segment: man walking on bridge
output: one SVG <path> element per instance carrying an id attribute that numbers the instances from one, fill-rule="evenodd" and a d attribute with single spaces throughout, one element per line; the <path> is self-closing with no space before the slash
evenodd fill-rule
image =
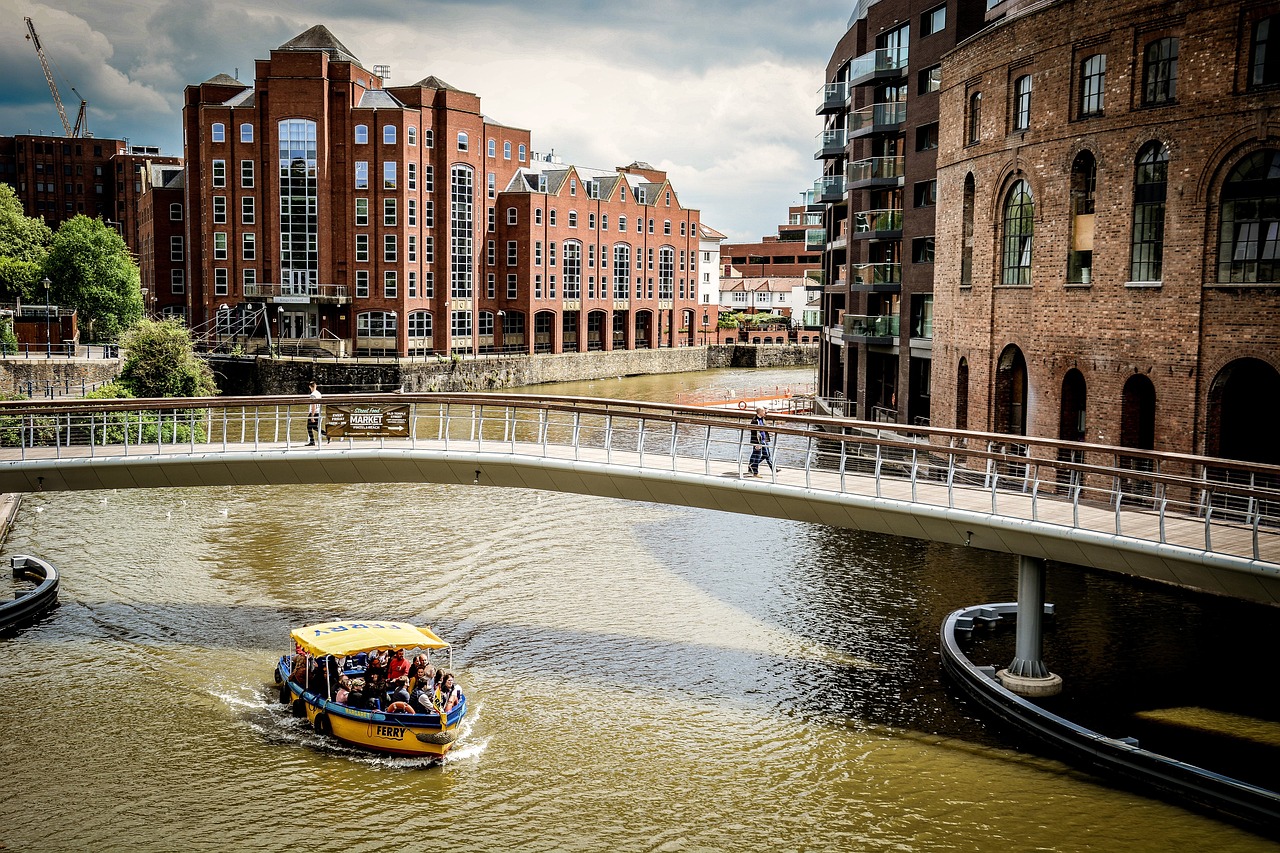
<path id="1" fill-rule="evenodd" d="M 313 379 L 309 384 L 309 402 L 307 418 L 307 431 L 308 439 L 307 446 L 317 446 L 317 437 L 320 431 L 321 395 L 317 388 L 317 383 Z"/>
<path id="2" fill-rule="evenodd" d="M 760 477 L 759 466 L 762 461 L 766 462 L 775 474 L 777 469 L 772 458 L 770 447 L 771 435 L 763 428 L 765 424 L 765 407 L 757 406 L 754 417 L 751 422 L 750 440 L 752 444 L 752 452 L 748 464 L 748 474 L 753 477 Z"/>

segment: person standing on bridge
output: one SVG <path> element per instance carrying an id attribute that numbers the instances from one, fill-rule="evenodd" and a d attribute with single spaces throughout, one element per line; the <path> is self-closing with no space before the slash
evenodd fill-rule
<path id="1" fill-rule="evenodd" d="M 309 402 L 307 418 L 307 429 L 308 441 L 306 446 L 317 446 L 317 437 L 320 431 L 321 395 L 317 388 L 316 380 L 310 380 L 309 385 Z"/>
<path id="2" fill-rule="evenodd" d="M 752 446 L 752 451 L 748 464 L 748 474 L 753 477 L 760 477 L 759 468 L 761 461 L 766 462 L 775 474 L 777 470 L 772 457 L 770 448 L 771 434 L 764 429 L 765 423 L 765 407 L 757 406 L 754 417 L 751 422 L 750 439 Z"/>

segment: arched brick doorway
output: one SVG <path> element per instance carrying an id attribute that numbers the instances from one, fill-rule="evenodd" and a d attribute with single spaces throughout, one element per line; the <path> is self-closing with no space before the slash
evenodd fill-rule
<path id="1" fill-rule="evenodd" d="M 1027 434 L 1027 415 L 1029 392 L 1028 372 L 1024 356 L 1016 345 L 1009 345 L 1002 353 L 998 363 L 995 385 L 995 432 L 1021 436 Z"/>
<path id="2" fill-rule="evenodd" d="M 968 422 L 969 394 L 969 366 L 966 358 L 961 357 L 957 371 L 955 429 L 964 430 L 969 429 Z"/>
<path id="3" fill-rule="evenodd" d="M 1206 451 L 1208 455 L 1264 464 L 1280 464 L 1280 443 L 1276 439 L 1277 425 L 1280 421 L 1280 373 L 1270 365 L 1258 359 L 1242 358 L 1229 363 L 1215 377 L 1209 389 L 1206 438 Z"/>

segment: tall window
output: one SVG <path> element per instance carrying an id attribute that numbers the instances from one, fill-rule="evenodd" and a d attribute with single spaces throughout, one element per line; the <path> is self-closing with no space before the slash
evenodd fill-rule
<path id="1" fill-rule="evenodd" d="M 658 299 L 670 300 L 674 298 L 674 249 L 670 246 L 663 246 L 659 248 L 658 259 Z"/>
<path id="2" fill-rule="evenodd" d="M 965 179 L 962 210 L 962 240 L 960 282 L 962 286 L 972 286 L 972 267 L 974 232 L 975 182 L 971 172 Z"/>
<path id="3" fill-rule="evenodd" d="M 251 143 L 253 140 L 253 125 L 249 123 L 242 123 L 240 126 L 240 139 L 242 143 Z"/>
<path id="4" fill-rule="evenodd" d="M 459 132 L 457 135 L 457 151 L 464 152 L 468 151 L 469 143 L 469 138 L 467 132 Z"/>
<path id="5" fill-rule="evenodd" d="M 451 298 L 471 298 L 473 294 L 473 239 L 474 223 L 473 210 L 474 176 L 471 168 L 464 165 L 454 165 L 451 170 L 450 193 L 450 221 L 451 227 L 450 242 Z"/>
<path id="6" fill-rule="evenodd" d="M 1254 25 L 1252 45 L 1250 87 L 1260 87 L 1280 84 L 1280 15 L 1274 15 L 1260 20 Z M 1274 27 L 1278 28 L 1276 40 L 1270 39 L 1270 30 Z"/>
<path id="7" fill-rule="evenodd" d="M 1025 180 L 1018 180 L 1010 189 L 1005 199 L 1003 225 L 1004 229 L 1003 244 L 1002 283 L 1006 285 L 1029 285 L 1031 281 L 1031 261 L 1034 213 L 1034 204 L 1030 188 Z"/>
<path id="8" fill-rule="evenodd" d="M 1012 110 L 1013 118 L 1013 130 L 1018 131 L 1026 131 L 1029 127 L 1031 107 L 1032 79 L 1030 75 L 1023 75 L 1014 80 L 1014 90 Z"/>
<path id="9" fill-rule="evenodd" d="M 220 143 L 225 141 L 225 125 L 222 123 L 213 123 L 211 127 L 211 142 Z"/>
<path id="10" fill-rule="evenodd" d="M 1090 151 L 1081 151 L 1073 162 L 1071 173 L 1070 206 L 1070 225 L 1071 235 L 1068 258 L 1067 283 L 1087 284 L 1091 282 L 1091 272 L 1095 225 L 1096 160 Z"/>
<path id="11" fill-rule="evenodd" d="M 969 103 L 968 126 L 968 143 L 973 144 L 981 141 L 981 118 L 982 96 L 982 92 L 975 92 L 970 95 Z"/>
<path id="12" fill-rule="evenodd" d="M 1161 281 L 1168 158 L 1168 151 L 1161 143 L 1153 142 L 1143 147 L 1137 158 L 1135 180 L 1130 281 L 1137 282 L 1154 282 Z"/>
<path id="13" fill-rule="evenodd" d="M 1247 156 L 1231 171 L 1222 190 L 1218 258 L 1218 281 L 1223 282 L 1280 282 L 1280 158 L 1280 149 L 1263 149 Z"/>
<path id="14" fill-rule="evenodd" d="M 563 245 L 563 299 L 581 299 L 582 244 L 576 241 L 565 241 Z"/>
<path id="15" fill-rule="evenodd" d="M 392 145 L 396 143 L 397 137 L 397 129 L 395 125 L 390 124 L 384 125 L 383 132 L 383 143 L 387 145 Z"/>
<path id="16" fill-rule="evenodd" d="M 1105 54 L 1096 54 L 1088 57 L 1081 63 L 1080 108 L 1080 113 L 1082 117 L 1102 114 L 1104 107 L 1104 101 L 1106 58 Z"/>
<path id="17" fill-rule="evenodd" d="M 217 187 L 226 187 L 226 160 L 216 159 L 211 163 L 212 186 Z"/>
<path id="18" fill-rule="evenodd" d="M 1176 38 L 1169 37 L 1156 40 L 1147 45 L 1144 55 L 1144 82 L 1143 105 L 1163 104 L 1174 101 L 1176 97 L 1178 42 Z"/>
<path id="19" fill-rule="evenodd" d="M 354 126 L 354 140 L 355 144 L 368 144 L 368 129 L 367 125 L 359 124 Z"/>
<path id="20" fill-rule="evenodd" d="M 631 275 L 630 266 L 630 245 L 623 243 L 614 245 L 614 299 L 629 299 Z"/>
<path id="21" fill-rule="evenodd" d="M 305 119 L 288 119 L 279 122 L 278 129 L 280 236 L 280 274 L 282 283 L 311 290 L 318 282 L 319 258 L 318 245 L 317 122 Z"/>

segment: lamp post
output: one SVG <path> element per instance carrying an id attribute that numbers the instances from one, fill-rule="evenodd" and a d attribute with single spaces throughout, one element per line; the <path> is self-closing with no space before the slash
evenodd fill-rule
<path id="1" fill-rule="evenodd" d="M 708 314 L 704 311 L 701 323 L 702 323 L 703 345 L 707 347 L 707 341 L 709 322 Z"/>
<path id="2" fill-rule="evenodd" d="M 143 305 L 144 317 L 149 319 L 148 308 L 149 303 L 148 298 L 149 289 L 145 287 L 140 289 Z"/>
<path id="3" fill-rule="evenodd" d="M 496 324 L 502 333 L 500 338 L 502 342 L 500 350 L 495 344 L 494 350 L 500 352 L 505 352 L 506 347 L 505 342 L 505 329 L 504 325 L 505 311 L 499 309 L 496 313 Z"/>
<path id="4" fill-rule="evenodd" d="M 50 309 L 50 298 L 51 280 L 46 276 L 42 281 L 46 297 L 46 310 L 45 314 L 46 322 L 46 331 L 47 359 L 51 359 L 51 332 Z"/>

